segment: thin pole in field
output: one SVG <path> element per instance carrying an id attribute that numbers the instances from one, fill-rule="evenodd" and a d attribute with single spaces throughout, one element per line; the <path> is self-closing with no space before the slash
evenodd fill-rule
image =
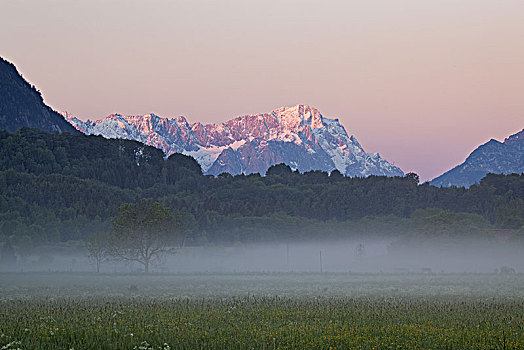
<path id="1" fill-rule="evenodd" d="M 289 242 L 287 242 L 286 245 L 286 261 L 287 269 L 290 270 L 289 259 Z"/>
<path id="2" fill-rule="evenodd" d="M 319 255 L 320 271 L 321 274 L 323 272 L 322 259 L 322 252 L 320 249 Z"/>

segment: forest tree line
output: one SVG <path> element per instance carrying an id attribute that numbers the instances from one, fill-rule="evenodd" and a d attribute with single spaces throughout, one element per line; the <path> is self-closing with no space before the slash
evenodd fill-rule
<path id="1" fill-rule="evenodd" d="M 105 139 L 101 137 L 67 133 L 53 134 L 33 129 L 24 128 L 12 133 L 0 130 L 0 242 L 23 240 L 35 245 L 86 239 L 94 232 L 107 231 L 122 204 L 138 202 L 142 199 L 152 199 L 171 209 L 185 224 L 188 245 L 217 244 L 334 237 L 362 235 L 397 235 L 409 233 L 420 236 L 429 233 L 434 235 L 454 233 L 461 235 L 484 234 L 497 230 L 508 230 L 518 237 L 522 236 L 524 223 L 524 174 L 501 175 L 489 174 L 480 183 L 469 188 L 437 188 L 426 183 L 420 184 L 415 173 L 401 177 L 370 176 L 366 178 L 344 177 L 336 170 L 332 172 L 314 171 L 299 173 L 282 164 L 271 167 L 266 174 L 204 176 L 198 164 L 193 158 L 176 153 L 165 159 L 162 151 L 135 141 Z"/>

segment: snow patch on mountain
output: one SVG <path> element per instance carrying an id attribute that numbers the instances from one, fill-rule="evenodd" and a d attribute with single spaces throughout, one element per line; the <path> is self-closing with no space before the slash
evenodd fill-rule
<path id="1" fill-rule="evenodd" d="M 229 148 L 235 151 L 237 151 L 239 147 L 246 143 L 246 140 L 239 140 L 241 141 L 236 141 L 226 146 L 217 146 L 203 147 L 199 145 L 197 150 L 192 151 L 188 151 L 184 150 L 182 153 L 186 155 L 190 156 L 197 160 L 201 166 L 203 172 L 206 173 L 211 167 L 215 162 L 219 156 L 225 149 Z"/>

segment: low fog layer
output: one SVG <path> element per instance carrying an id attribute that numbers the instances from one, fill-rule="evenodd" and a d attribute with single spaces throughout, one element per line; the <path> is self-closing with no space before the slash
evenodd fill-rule
<path id="1" fill-rule="evenodd" d="M 459 273 L 463 272 L 486 273 L 503 273 L 524 272 L 524 258 L 519 247 L 503 241 L 493 241 L 431 242 L 403 244 L 384 239 L 364 240 L 339 240 L 327 242 L 293 242 L 283 243 L 180 248 L 173 254 L 165 255 L 162 260 L 151 267 L 151 273 L 202 273 L 289 272 L 344 272 L 367 273 Z M 52 272 L 95 272 L 94 263 L 88 259 L 86 250 L 81 243 L 74 244 L 70 243 L 57 246 L 40 247 L 27 256 L 17 258 L 16 264 L 0 266 L 2 271 L 23 272 L 37 271 Z M 101 263 L 100 273 L 139 273 L 143 271 L 143 266 L 137 263 L 117 261 L 108 261 Z"/>

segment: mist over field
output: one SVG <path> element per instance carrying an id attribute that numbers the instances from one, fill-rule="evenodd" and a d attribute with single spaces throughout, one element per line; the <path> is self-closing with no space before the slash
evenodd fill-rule
<path id="1" fill-rule="evenodd" d="M 152 265 L 150 272 L 160 274 L 195 273 L 219 273 L 304 272 L 371 273 L 496 273 L 502 268 L 509 268 L 511 273 L 524 271 L 524 257 L 519 247 L 507 241 L 498 241 L 494 238 L 490 239 L 471 239 L 440 241 L 405 242 L 402 238 L 379 238 L 369 239 L 340 239 L 324 241 L 297 241 L 208 246 L 190 246 L 176 249 L 173 253 L 163 255 L 159 261 Z M 0 269 L 5 272 L 95 272 L 95 267 L 82 242 L 69 242 L 60 244 L 35 248 L 30 255 L 19 258 L 16 264 L 2 265 Z M 140 275 L 144 268 L 138 263 L 110 260 L 101 263 L 100 273 L 132 273 Z"/>
<path id="2" fill-rule="evenodd" d="M 397 296 L 464 296 L 468 295 L 491 296 L 524 296 L 524 258 L 518 246 L 514 247 L 508 242 L 485 239 L 439 242 L 406 243 L 403 237 L 394 238 L 354 239 L 322 241 L 294 241 L 259 244 L 241 244 L 217 246 L 179 248 L 172 254 L 167 254 L 145 274 L 141 264 L 112 260 L 102 262 L 99 274 L 92 260 L 88 259 L 84 246 L 80 243 L 39 248 L 15 266 L 2 266 L 0 273 L 0 293 L 3 297 L 42 298 L 62 296 L 79 298 L 104 297 L 184 298 L 261 296 L 318 297 L 371 296 L 381 298 Z"/>

